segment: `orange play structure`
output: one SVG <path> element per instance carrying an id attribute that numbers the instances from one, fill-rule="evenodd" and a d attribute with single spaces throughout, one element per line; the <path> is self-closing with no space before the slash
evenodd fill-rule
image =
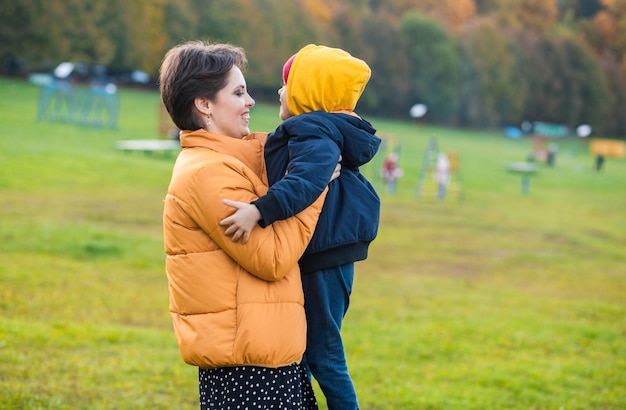
<path id="1" fill-rule="evenodd" d="M 626 155 L 626 145 L 624 141 L 607 139 L 593 138 L 590 143 L 590 151 L 594 156 L 598 156 L 620 158 L 624 158 Z"/>

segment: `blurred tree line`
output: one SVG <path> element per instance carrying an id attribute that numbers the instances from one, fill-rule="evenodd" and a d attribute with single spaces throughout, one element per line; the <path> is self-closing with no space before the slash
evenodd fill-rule
<path id="1" fill-rule="evenodd" d="M 453 126 L 494 127 L 519 124 L 523 121 L 546 121 L 566 124 L 572 129 L 581 124 L 590 124 L 599 133 L 626 136 L 626 116 L 623 112 L 626 100 L 626 0 L 176 0 L 0 0 L 0 60 L 2 73 L 15 74 L 52 68 L 62 61 L 79 61 L 107 66 L 112 71 L 141 69 L 156 77 L 161 58 L 168 48 L 183 41 L 199 38 L 232 43 L 244 47 L 250 60 L 246 75 L 249 87 L 256 100 L 275 99 L 283 62 L 304 44 L 315 43 L 344 48 L 370 64 L 373 75 L 358 108 L 360 112 L 407 119 L 411 105 L 421 103 L 428 107 L 427 121 Z"/>

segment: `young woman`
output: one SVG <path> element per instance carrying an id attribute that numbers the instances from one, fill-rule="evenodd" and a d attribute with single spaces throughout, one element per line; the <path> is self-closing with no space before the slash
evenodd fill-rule
<path id="1" fill-rule="evenodd" d="M 164 205 L 163 226 L 171 313 L 175 335 L 184 362 L 199 367 L 199 380 L 201 409 L 253 408 L 258 409 L 316 409 L 317 405 L 311 386 L 301 362 L 306 345 L 306 323 L 301 279 L 297 263 L 313 234 L 326 192 L 310 206 L 292 218 L 275 222 L 244 244 L 228 239 L 219 223 L 234 211 L 222 202 L 226 198 L 248 204 L 266 194 L 268 187 L 263 153 L 264 141 L 261 135 L 249 135 L 249 116 L 255 101 L 248 94 L 242 70 L 247 60 L 242 49 L 229 45 L 193 41 L 175 47 L 166 54 L 160 70 L 160 88 L 163 101 L 174 123 L 180 130 L 181 152 L 176 161 Z"/>

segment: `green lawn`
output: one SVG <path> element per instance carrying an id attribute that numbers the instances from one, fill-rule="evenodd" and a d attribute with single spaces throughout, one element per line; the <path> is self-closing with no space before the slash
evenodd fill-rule
<path id="1" fill-rule="evenodd" d="M 437 128 L 429 125 L 369 118 L 387 142 L 380 155 L 363 172 L 374 181 L 382 197 L 382 217 L 378 240 L 373 243 L 368 261 L 358 263 L 352 304 L 343 329 L 350 368 L 364 410 L 412 409 L 528 409 L 626 409 L 626 159 L 608 159 L 602 172 L 595 172 L 585 139 L 561 141 L 554 169 L 539 163 L 527 196 L 521 193 L 521 176 L 505 171 L 506 162 L 525 160 L 532 145 L 528 139 L 511 140 L 498 133 Z M 124 153 L 113 148 L 117 140 L 157 137 L 158 94 L 146 91 L 121 90 L 119 128 L 110 130 L 36 121 L 38 88 L 26 82 L 0 80 L 0 409 L 197 409 L 197 370 L 181 361 L 170 325 L 161 231 L 162 202 L 176 154 Z M 458 152 L 461 167 L 444 202 L 437 201 L 431 175 L 425 177 L 421 197 L 415 197 L 426 148 L 433 139 L 440 150 Z M 400 167 L 405 170 L 396 195 L 389 195 L 377 174 L 384 152 L 401 143 Z M 278 123 L 277 106 L 258 105 L 252 112 L 252 130 L 269 130 Z"/>

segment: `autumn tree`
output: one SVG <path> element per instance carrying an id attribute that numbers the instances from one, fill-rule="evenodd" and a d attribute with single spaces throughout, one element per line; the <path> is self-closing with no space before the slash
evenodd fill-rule
<path id="1" fill-rule="evenodd" d="M 618 37 L 618 23 L 614 15 L 607 10 L 601 10 L 593 16 L 590 21 L 590 25 L 591 30 L 587 31 L 588 36 L 587 39 L 590 44 L 594 47 L 598 55 L 601 55 L 612 47 L 615 43 Z"/>
<path id="2" fill-rule="evenodd" d="M 502 26 L 532 36 L 541 36 L 545 34 L 558 22 L 560 14 L 560 10 L 558 6 L 558 0 L 493 0 L 494 15 L 498 17 Z"/>
<path id="3" fill-rule="evenodd" d="M 62 61 L 79 59 L 91 63 L 109 62 L 113 57 L 115 45 L 106 31 L 104 18 L 106 4 L 99 2 L 86 2 L 79 0 L 39 0 L 24 2 L 14 2 L 4 1 L 0 10 L 3 55 L 12 54 L 20 54 L 29 64 L 40 65 L 52 60 Z"/>
<path id="4" fill-rule="evenodd" d="M 48 31 L 48 25 L 46 20 L 47 0 L 35 0 L 26 2 L 20 1 L 1 0 L 0 5 L 0 58 L 7 72 L 15 74 L 28 67 L 42 67 L 50 58 L 49 54 L 54 42 Z"/>
<path id="5" fill-rule="evenodd" d="M 597 127 L 598 131 L 615 135 L 626 135 L 626 117 L 624 114 L 624 107 L 626 107 L 626 80 L 619 65 L 614 59 L 607 58 L 603 58 L 600 63 L 609 91 L 608 100 L 603 104 L 607 106 L 608 111 L 602 120 L 601 126 Z"/>
<path id="6" fill-rule="evenodd" d="M 613 30 L 614 35 L 610 40 L 608 45 L 610 50 L 621 64 L 623 75 L 626 75 L 626 60 L 625 56 L 626 52 L 626 0 L 602 0 L 602 3 L 610 17 L 612 18 L 614 27 Z"/>
<path id="7" fill-rule="evenodd" d="M 359 46 L 352 48 L 354 54 L 368 63 L 372 71 L 372 76 L 359 103 L 359 108 L 379 115 L 400 116 L 406 116 L 411 103 L 406 85 L 408 81 L 408 62 L 405 54 L 398 51 L 400 47 L 396 29 L 382 12 L 364 17 L 361 21 Z"/>
<path id="8" fill-rule="evenodd" d="M 417 12 L 408 14 L 402 19 L 399 28 L 404 46 L 403 51 L 406 55 L 410 66 L 409 74 L 412 103 L 423 103 L 427 105 L 429 118 L 436 122 L 452 123 L 457 116 L 460 67 L 461 62 L 455 45 L 452 39 L 439 23 Z"/>
<path id="9" fill-rule="evenodd" d="M 463 76 L 460 96 L 462 103 L 460 114 L 460 122 L 465 125 L 475 125 L 490 127 L 506 123 L 520 124 L 523 104 L 527 96 L 526 80 L 520 73 L 520 52 L 506 37 L 492 19 L 483 18 L 479 23 L 465 29 L 460 34 L 461 52 L 463 59 Z"/>
<path id="10" fill-rule="evenodd" d="M 609 89 L 597 62 L 588 48 L 569 32 L 558 36 L 542 38 L 536 42 L 533 48 L 527 50 L 525 68 L 529 86 L 529 93 L 524 110 L 526 119 L 563 123 L 573 128 L 582 123 L 587 123 L 601 129 L 603 119 L 608 113 Z"/>
<path id="11" fill-rule="evenodd" d="M 175 44 L 194 39 L 227 42 L 243 47 L 248 55 L 247 83 L 256 99 L 276 102 L 276 89 L 280 84 L 280 70 L 285 60 L 305 44 L 314 43 L 343 48 L 371 64 L 373 75 L 358 108 L 386 115 L 406 117 L 406 108 L 417 102 L 427 103 L 429 121 L 451 124 L 459 122 L 473 126 L 493 126 L 522 117 L 568 122 L 588 121 L 606 125 L 607 130 L 626 133 L 620 110 L 626 99 L 626 0 L 293 0 L 242 0 L 220 1 L 192 0 L 110 0 L 106 2 L 91 0 L 0 0 L 0 71 L 25 75 L 28 71 L 54 68 L 59 62 L 80 60 L 92 65 L 104 65 L 112 70 L 123 71 L 139 68 L 155 76 L 164 53 Z"/>
<path id="12" fill-rule="evenodd" d="M 34 0 L 15 2 L 4 0 L 0 12 L 1 26 L 0 33 L 0 55 L 4 57 L 10 55 L 17 55 L 29 66 L 40 67 L 46 65 L 55 65 L 63 61 L 80 61 L 93 65 L 97 64 L 127 69 L 136 68 L 152 71 L 161 59 L 166 38 L 161 29 L 164 25 L 162 0 L 150 2 L 115 0 L 103 2 L 80 0 Z"/>
<path id="13" fill-rule="evenodd" d="M 117 38 L 116 45 L 114 49 L 114 58 L 105 63 L 120 70 L 131 68 L 144 70 L 152 74 L 156 74 L 155 68 L 159 66 L 167 40 L 166 32 L 162 28 L 166 26 L 165 15 L 166 0 L 153 0 L 149 2 L 116 0 L 105 3 L 108 10 L 116 10 L 115 14 L 110 12 L 107 26 L 109 38 Z"/>
<path id="14" fill-rule="evenodd" d="M 164 49 L 168 49 L 187 40 L 198 39 L 198 35 L 201 17 L 197 7 L 200 5 L 193 1 L 166 0 L 164 7 L 164 21 L 163 32 L 166 34 L 167 42 Z"/>
<path id="15" fill-rule="evenodd" d="M 457 29 L 465 25 L 475 17 L 477 10 L 475 0 L 428 0 L 419 3 L 420 9 L 426 13 L 436 18 L 445 25 L 453 29 Z"/>
<path id="16" fill-rule="evenodd" d="M 375 12 L 383 12 L 389 16 L 392 22 L 399 20 L 408 13 L 418 11 L 425 15 L 435 19 L 447 27 L 452 28 L 457 28 L 467 23 L 476 16 L 477 9 L 476 4 L 476 0 L 422 0 L 418 1 L 410 0 L 388 0 L 373 2 L 377 5 L 373 8 Z"/>

